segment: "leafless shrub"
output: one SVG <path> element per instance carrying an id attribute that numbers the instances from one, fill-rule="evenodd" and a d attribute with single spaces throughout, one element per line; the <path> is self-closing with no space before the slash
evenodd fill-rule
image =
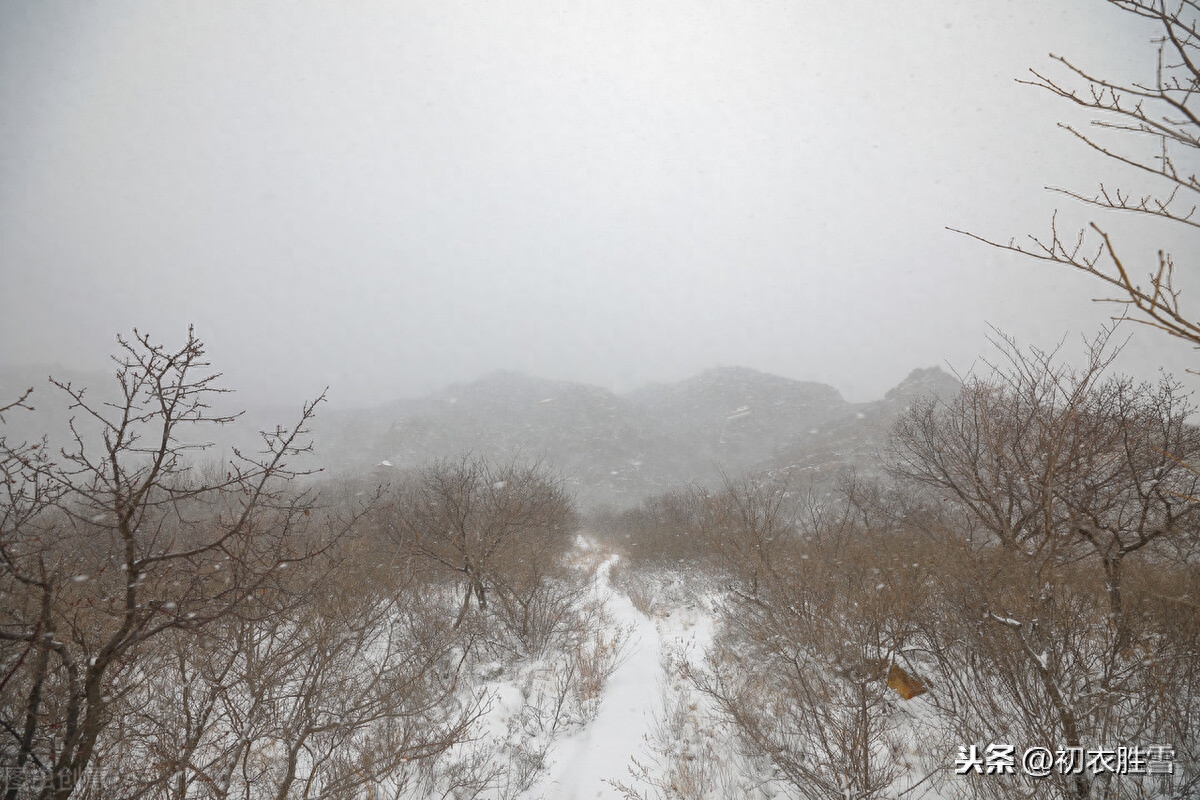
<path id="1" fill-rule="evenodd" d="M 465 455 L 457 461 L 440 461 L 421 470 L 399 488 L 398 495 L 386 511 L 392 540 L 441 575 L 460 584 L 463 598 L 455 623 L 462 624 L 473 604 L 486 611 L 490 600 L 496 600 L 502 608 L 504 621 L 521 637 L 535 641 L 554 623 L 534 618 L 540 613 L 554 618 L 562 607 L 552 595 L 550 578 L 562 575 L 562 560 L 579 522 L 561 481 L 539 464 L 513 462 L 503 465 Z"/>
<path id="2" fill-rule="evenodd" d="M 707 545 L 718 572 L 737 583 L 739 590 L 757 596 L 763 583 L 770 581 L 774 575 L 774 558 L 784 550 L 794 545 L 797 537 L 793 510 L 789 502 L 791 483 L 788 476 L 751 475 L 734 478 L 724 476 L 720 488 L 710 491 L 694 488 L 692 504 L 696 509 L 698 534 Z"/>
<path id="3" fill-rule="evenodd" d="M 854 536 L 795 545 L 777 552 L 768 579 L 760 581 L 758 593 L 734 593 L 720 618 L 721 628 L 705 666 L 689 673 L 695 684 L 739 735 L 748 752 L 768 759 L 793 792 L 807 798 L 878 797 L 908 793 L 923 784 L 922 766 L 911 759 L 912 731 L 899 698 L 888 685 L 889 667 L 903 664 L 909 674 L 922 675 L 923 669 L 912 661 L 918 634 L 913 623 L 926 595 L 921 586 L 925 576 L 918 563 L 907 560 L 910 542 L 896 537 L 856 532 Z"/>
<path id="4" fill-rule="evenodd" d="M 634 758 L 629 768 L 630 781 L 609 781 L 628 800 L 720 800 L 724 798 L 754 796 L 762 780 L 745 764 L 734 734 L 726 725 L 706 712 L 703 699 L 683 677 L 685 670 L 677 655 L 669 653 L 664 655 L 664 673 L 668 678 L 668 685 L 663 685 L 661 710 L 656 717 L 653 730 L 647 735 L 642 756 Z"/>
<path id="5" fill-rule="evenodd" d="M 621 552 L 623 557 L 623 568 L 634 569 L 695 562 L 709 557 L 709 545 L 699 534 L 699 509 L 694 491 L 688 489 L 671 491 L 645 499 L 638 507 L 619 512 L 614 512 L 591 518 L 592 527 L 601 533 L 611 548 Z"/>

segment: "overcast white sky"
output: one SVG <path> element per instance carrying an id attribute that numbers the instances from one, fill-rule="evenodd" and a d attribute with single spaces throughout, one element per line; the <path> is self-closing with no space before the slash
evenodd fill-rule
<path id="1" fill-rule="evenodd" d="M 191 321 L 244 401 L 298 401 L 328 384 L 339 406 L 378 402 L 506 368 L 622 389 L 732 363 L 832 384 L 853 400 L 875 399 L 915 367 L 946 363 L 965 369 L 984 348 L 988 322 L 1036 344 L 1094 330 L 1110 311 L 1089 301 L 1104 290 L 1087 278 L 1022 260 L 943 230 L 948 225 L 1002 238 L 1044 231 L 1056 205 L 1081 224 L 1092 217 L 1042 190 L 1047 183 L 1089 190 L 1120 173 L 1076 145 L 1054 122 L 1080 119 L 1053 97 L 1013 82 L 1054 50 L 1107 75 L 1149 76 L 1152 32 L 1098 0 L 870 0 L 858 3 L 764 0 L 514 0 L 401 2 L 0 2 L 0 361 L 102 369 L 116 334 L 136 327 L 178 342 Z M 1199 354 L 1149 331 L 1135 336 L 1123 365 L 1149 378 L 1159 364 L 1181 373 Z M 1118 219 L 1109 222 L 1142 259 L 1159 243 Z"/>

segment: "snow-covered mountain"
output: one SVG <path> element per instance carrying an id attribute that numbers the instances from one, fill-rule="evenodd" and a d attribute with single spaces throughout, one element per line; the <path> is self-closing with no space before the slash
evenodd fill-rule
<path id="1" fill-rule="evenodd" d="M 500 372 L 423 397 L 352 412 L 328 411 L 317 423 L 318 451 L 336 468 L 359 472 L 386 460 L 396 469 L 415 467 L 434 458 L 455 456 L 466 451 L 504 458 L 514 453 L 542 458 L 565 475 L 585 507 L 607 502 L 621 507 L 673 486 L 715 480 L 721 471 L 734 472 L 750 469 L 828 469 L 840 464 L 866 464 L 885 437 L 893 419 L 915 395 L 929 391 L 942 395 L 954 393 L 958 382 L 938 368 L 915 371 L 880 401 L 850 404 L 832 387 L 735 367 L 712 369 L 678 383 L 653 385 L 622 396 L 591 385 L 543 380 L 512 372 Z"/>
<path id="2" fill-rule="evenodd" d="M 693 482 L 708 483 L 727 473 L 756 469 L 834 470 L 845 463 L 869 468 L 896 415 L 918 394 L 932 392 L 944 397 L 955 393 L 959 383 L 937 367 L 916 370 L 878 402 L 849 403 L 832 386 L 790 379 L 740 367 L 722 367 L 676 383 L 650 385 L 623 396 L 592 385 L 540 379 L 509 371 L 494 373 L 472 382 L 453 385 L 424 397 L 400 400 L 376 408 L 350 410 L 322 407 L 311 429 L 316 439 L 315 457 L 294 460 L 297 468 L 329 467 L 331 472 L 366 473 L 384 461 L 401 472 L 434 459 L 470 452 L 497 457 L 541 458 L 565 476 L 584 507 L 600 504 L 630 505 L 651 494 Z M 112 375 L 31 368 L 0 370 L 0 383 L 14 399 L 22 389 L 35 384 L 35 412 L 11 411 L 5 431 L 13 441 L 49 435 L 56 448 L 70 441 L 68 422 L 73 416 L 85 435 L 96 434 L 60 391 L 44 384 L 48 370 L 88 390 L 87 398 L 99 404 L 118 400 Z M 257 431 L 295 422 L 296 408 L 252 408 L 233 425 L 185 432 L 214 439 L 214 447 L 195 454 L 197 458 L 227 460 L 235 446 L 250 454 L 262 447 Z M 236 396 L 222 394 L 220 413 L 236 411 Z"/>

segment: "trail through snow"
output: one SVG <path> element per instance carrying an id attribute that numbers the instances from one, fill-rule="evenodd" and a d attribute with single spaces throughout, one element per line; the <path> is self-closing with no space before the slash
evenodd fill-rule
<path id="1" fill-rule="evenodd" d="M 627 657 L 610 678 L 605 690 L 601 707 L 596 719 L 584 729 L 558 742 L 551 756 L 553 763 L 548 772 L 542 795 L 549 800 L 591 800 L 595 798 L 619 798 L 623 796 L 606 780 L 629 780 L 628 768 L 631 757 L 637 755 L 654 723 L 654 716 L 660 704 L 661 664 L 661 640 L 654 622 L 635 608 L 629 598 L 611 587 L 608 574 L 618 558 L 615 554 L 602 563 L 596 574 L 595 590 L 602 593 L 617 624 L 632 628 Z"/>

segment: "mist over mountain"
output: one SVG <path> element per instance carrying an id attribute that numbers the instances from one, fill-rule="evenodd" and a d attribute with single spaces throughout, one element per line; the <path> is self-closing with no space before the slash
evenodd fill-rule
<path id="1" fill-rule="evenodd" d="M 629 506 L 652 494 L 693 482 L 708 483 L 725 473 L 752 470 L 832 471 L 848 464 L 871 470 L 892 422 L 914 397 L 931 392 L 946 398 L 958 390 L 958 381 L 939 368 L 917 369 L 879 401 L 853 404 L 827 384 L 794 380 L 742 367 L 720 367 L 674 383 L 653 384 L 624 395 L 586 384 L 541 379 L 512 371 L 500 371 L 420 397 L 364 409 L 319 408 L 312 428 L 314 455 L 295 463 L 298 468 L 324 467 L 330 474 L 371 475 L 383 481 L 439 458 L 454 458 L 468 452 L 499 458 L 541 459 L 561 473 L 584 508 L 604 504 Z M 0 370 L 0 387 L 7 396 L 34 385 L 33 412 L 10 411 L 5 433 L 14 439 L 35 439 L 47 434 L 57 448 L 69 441 L 71 419 L 86 438 L 99 435 L 99 425 L 71 405 L 63 392 L 45 383 L 46 374 L 87 388 L 85 397 L 95 405 L 117 400 L 117 386 L 111 374 L 30 367 Z M 209 425 L 182 432 L 194 442 L 214 445 L 197 453 L 197 458 L 226 461 L 236 448 L 251 455 L 262 446 L 258 431 L 295 423 L 300 407 L 253 406 L 230 425 Z M 214 396 L 216 414 L 238 411 L 236 393 Z"/>
<path id="2" fill-rule="evenodd" d="M 354 473 L 387 462 L 379 471 L 410 469 L 436 458 L 454 457 L 468 451 L 504 459 L 516 455 L 544 460 L 565 475 L 584 508 L 600 504 L 629 506 L 649 495 L 692 482 L 708 483 L 724 472 L 751 470 L 831 470 L 847 464 L 870 468 L 895 416 L 916 396 L 930 392 L 946 398 L 957 391 L 958 381 L 937 367 L 916 370 L 878 402 L 848 403 L 835 388 L 819 383 L 798 381 L 741 367 L 713 368 L 681 382 L 653 385 L 622 395 L 596 386 L 539 379 L 514 372 L 498 372 L 469 383 L 453 385 L 431 395 L 352 412 L 331 412 L 317 423 L 318 449 L 333 468 Z"/>

